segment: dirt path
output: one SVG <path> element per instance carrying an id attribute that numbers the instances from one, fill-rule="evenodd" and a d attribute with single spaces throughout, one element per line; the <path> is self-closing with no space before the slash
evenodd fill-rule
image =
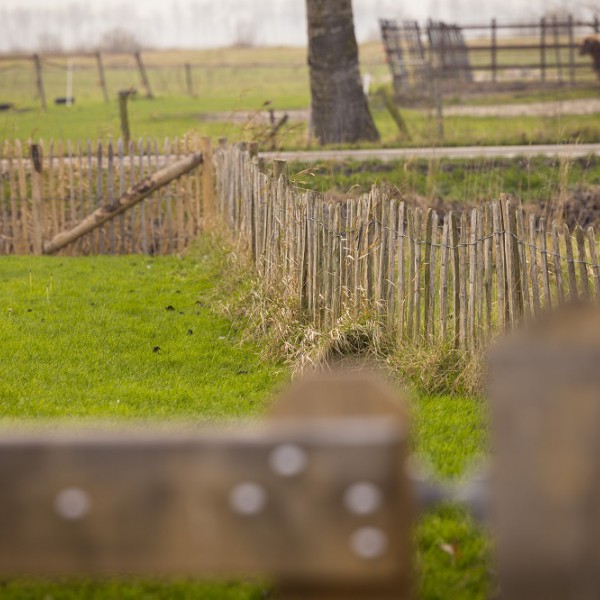
<path id="1" fill-rule="evenodd" d="M 260 155 L 268 159 L 281 159 L 291 161 L 313 162 L 321 160 L 339 161 L 346 160 L 380 160 L 385 161 L 416 158 L 479 159 L 499 157 L 505 158 L 541 156 L 575 158 L 592 154 L 600 156 L 600 144 L 566 144 L 562 145 L 491 146 L 409 148 L 343 150 L 321 150 L 278 152 L 265 152 Z"/>
<path id="2" fill-rule="evenodd" d="M 600 113 L 600 98 L 589 98 L 585 99 L 567 100 L 562 101 L 491 105 L 485 106 L 449 106 L 444 108 L 444 115 L 449 116 L 502 117 L 525 116 L 536 116 L 579 115 L 586 115 Z"/>
<path id="3" fill-rule="evenodd" d="M 488 105 L 448 106 L 444 107 L 444 116 L 502 117 L 529 116 L 545 116 L 549 117 L 561 115 L 587 115 L 600 113 L 600 97 L 559 101 Z M 235 111 L 231 112 L 221 112 L 207 113 L 199 115 L 199 120 L 208 122 L 265 123 L 269 122 L 269 115 L 267 111 Z M 308 122 L 309 111 L 305 109 L 275 110 L 275 118 L 279 119 L 286 113 L 289 119 L 296 122 Z"/>
<path id="4" fill-rule="evenodd" d="M 290 161 L 313 162 L 319 161 L 370 160 L 388 161 L 414 159 L 482 159 L 545 156 L 550 157 L 575 158 L 593 155 L 600 156 L 600 143 L 594 144 L 533 145 L 495 146 L 431 147 L 331 150 L 285 151 L 264 152 L 259 155 L 267 160 L 280 159 Z M 4 158 L 0 163 L 0 174 L 8 168 L 8 161 Z M 126 156 L 123 163 L 126 167 L 130 165 L 130 158 Z M 26 170 L 30 168 L 30 160 L 25 160 L 24 165 Z M 107 169 L 107 162 L 103 161 L 103 168 Z M 47 157 L 44 164 L 48 164 Z M 94 157 L 93 164 L 97 163 Z"/>

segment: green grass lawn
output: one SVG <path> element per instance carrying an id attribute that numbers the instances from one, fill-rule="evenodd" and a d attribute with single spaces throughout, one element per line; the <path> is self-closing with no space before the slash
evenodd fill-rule
<path id="1" fill-rule="evenodd" d="M 257 358 L 257 347 L 239 345 L 235 333 L 225 319 L 216 317 L 211 308 L 214 277 L 206 260 L 174 257 L 155 259 L 137 256 L 126 257 L 62 258 L 57 259 L 4 257 L 0 261 L 0 336 L 3 341 L 0 353 L 0 415 L 4 417 L 102 416 L 107 417 L 238 417 L 258 414 L 263 407 L 274 384 L 281 379 L 282 368 L 278 365 L 266 365 Z"/>
<path id="2" fill-rule="evenodd" d="M 221 262 L 202 245 L 182 258 L 172 257 L 151 258 L 138 256 L 79 258 L 53 257 L 0 257 L 0 413 L 5 420 L 45 417 L 169 418 L 210 419 L 258 416 L 288 375 L 282 365 L 261 361 L 258 344 L 241 343 L 241 333 L 214 310 L 223 294 Z M 427 600 L 446 598 L 482 599 L 487 596 L 488 540 L 457 507 L 443 507 L 423 519 L 416 531 L 420 597 Z M 439 477 L 458 478 L 486 448 L 484 403 L 472 398 L 416 397 L 410 401 L 413 420 L 415 450 Z M 237 581 L 229 584 L 194 582 L 42 582 L 0 581 L 0 597 L 7 600 L 134 599 L 138 600 L 187 599 L 251 600 L 264 597 L 265 585 Z"/>
<path id="3" fill-rule="evenodd" d="M 37 99 L 31 64 L 24 61 L 6 63 L 0 73 L 0 102 L 14 102 L 16 110 L 0 112 L 0 139 L 33 138 L 72 140 L 117 138 L 120 134 L 117 90 L 137 87 L 139 94 L 129 105 L 132 138 L 149 137 L 160 139 L 182 135 L 191 130 L 214 137 L 222 136 L 237 140 L 254 140 L 266 137 L 266 128 L 206 120 L 202 116 L 213 112 L 263 111 L 266 102 L 281 115 L 284 110 L 309 108 L 310 102 L 309 75 L 306 63 L 306 50 L 302 48 L 228 48 L 219 50 L 149 52 L 144 54 L 155 100 L 146 99 L 131 57 L 106 55 L 105 60 L 106 74 L 111 102 L 104 104 L 93 59 L 79 58 L 75 61 L 74 84 L 75 104 L 71 107 L 54 105 L 54 98 L 65 95 L 66 61 L 57 58 L 44 65 L 44 78 L 48 109 L 44 114 Z M 572 116 L 558 114 L 552 117 L 445 117 L 445 139 L 438 140 L 435 120 L 425 111 L 401 109 L 412 138 L 405 139 L 399 135 L 395 124 L 376 96 L 371 96 L 371 104 L 384 146 L 527 144 L 531 143 L 594 142 L 600 140 L 600 121 L 597 115 Z M 522 90 L 511 94 L 469 95 L 462 97 L 452 94 L 445 98 L 445 105 L 523 102 L 592 97 L 598 94 L 597 86 L 592 81 L 589 87 L 538 91 Z M 384 62 L 381 43 L 361 46 L 362 70 L 372 76 L 372 92 L 382 85 L 390 85 L 389 69 Z M 290 122 L 277 140 L 283 148 L 303 148 L 308 144 L 306 123 Z M 186 61 L 192 64 L 195 98 L 186 94 L 183 65 Z"/>
<path id="4" fill-rule="evenodd" d="M 445 135 L 441 142 L 437 136 L 436 121 L 425 112 L 409 109 L 401 110 L 411 136 L 409 140 L 399 135 L 397 128 L 389 114 L 374 101 L 372 107 L 374 117 L 381 136 L 379 147 L 486 145 L 554 143 L 594 143 L 600 141 L 600 120 L 597 115 L 574 115 L 502 117 L 447 116 L 444 120 Z M 284 89 L 276 91 L 265 88 L 259 80 L 251 90 L 238 89 L 229 96 L 211 96 L 195 99 L 183 96 L 166 96 L 150 100 L 141 98 L 130 103 L 130 126 L 133 139 L 146 137 L 158 139 L 162 143 L 163 138 L 180 136 L 190 131 L 215 138 L 224 137 L 237 141 L 259 141 L 268 139 L 268 125 L 258 125 L 254 122 L 217 122 L 206 119 L 202 116 L 215 111 L 229 113 L 242 110 L 265 114 L 263 103 L 271 99 L 279 117 L 288 109 L 306 108 L 309 104 L 308 86 L 297 95 Z M 68 108 L 63 106 L 49 106 L 46 113 L 35 107 L 23 112 L 11 111 L 0 113 L 0 141 L 15 139 L 76 140 L 115 139 L 120 136 L 119 116 L 117 102 L 106 104 L 97 99 Z M 278 134 L 277 145 L 283 149 L 300 149 L 318 146 L 315 141 L 309 144 L 306 123 L 292 121 Z M 372 143 L 360 147 L 376 147 Z M 268 144 L 263 144 L 263 149 L 269 149 Z"/>

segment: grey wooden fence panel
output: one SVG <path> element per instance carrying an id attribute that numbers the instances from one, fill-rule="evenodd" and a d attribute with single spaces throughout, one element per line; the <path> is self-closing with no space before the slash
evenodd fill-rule
<path id="1" fill-rule="evenodd" d="M 374 189 L 367 195 L 338 202 L 327 201 L 319 194 L 295 187 L 283 176 L 276 178 L 261 171 L 260 163 L 243 148 L 221 146 L 216 161 L 221 219 L 239 239 L 243 247 L 252 248 L 256 266 L 266 285 L 292 296 L 307 310 L 316 327 L 334 328 L 349 314 L 356 320 L 367 314 L 377 317 L 399 343 L 441 343 L 454 345 L 466 352 L 477 352 L 497 334 L 514 327 L 525 318 L 536 318 L 546 310 L 569 299 L 600 296 L 600 269 L 593 229 L 577 229 L 573 238 L 567 228 L 547 230 L 545 220 L 524 214 L 521 204 L 506 196 L 465 213 L 449 212 L 442 221 L 432 209 L 423 217 L 422 209 L 389 197 L 382 190 Z M 563 272 L 568 279 L 569 294 L 563 294 Z"/>

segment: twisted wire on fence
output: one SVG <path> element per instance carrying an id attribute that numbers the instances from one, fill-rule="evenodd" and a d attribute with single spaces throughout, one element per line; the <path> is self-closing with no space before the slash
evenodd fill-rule
<path id="1" fill-rule="evenodd" d="M 594 228 L 576 228 L 573 236 L 567 226 L 554 222 L 548 228 L 545 218 L 525 214 L 519 203 L 508 196 L 462 213 L 452 211 L 440 218 L 436 211 L 414 207 L 375 188 L 368 194 L 343 201 L 326 201 L 322 195 L 295 187 L 285 178 L 283 162 L 276 162 L 273 174 L 268 173 L 260 159 L 253 157 L 245 146 L 221 147 L 216 155 L 218 210 L 222 220 L 251 252 L 257 270 L 267 285 L 273 285 L 302 306 L 318 326 L 331 328 L 347 315 L 377 314 L 400 340 L 421 343 L 438 342 L 452 344 L 465 351 L 475 351 L 497 334 L 568 300 L 600 298 L 600 268 Z"/>
<path id="2" fill-rule="evenodd" d="M 517 241 L 536 251 L 544 254 L 547 256 L 552 256 L 561 257 L 561 255 L 547 250 L 543 250 L 539 247 L 533 244 L 522 241 L 515 233 L 502 230 L 495 233 L 480 238 L 476 238 L 474 242 L 459 243 L 455 245 L 449 245 L 443 246 L 450 250 L 474 246 L 488 239 L 493 239 L 494 235 L 508 235 L 512 237 Z M 393 233 L 397 236 L 423 246 L 442 248 L 442 244 L 429 242 L 411 236 L 404 233 L 400 233 L 398 229 L 392 228 L 376 220 L 372 220 L 365 226 L 376 225 L 382 228 Z M 338 234 L 328 228 L 327 224 L 312 218 L 306 218 L 320 225 L 325 231 L 341 239 L 347 239 L 348 234 L 353 233 L 357 233 L 358 230 L 343 230 Z M 584 264 L 594 268 L 600 265 L 584 260 L 573 259 L 574 264 Z M 574 240 L 576 236 L 570 235 L 571 239 Z"/>

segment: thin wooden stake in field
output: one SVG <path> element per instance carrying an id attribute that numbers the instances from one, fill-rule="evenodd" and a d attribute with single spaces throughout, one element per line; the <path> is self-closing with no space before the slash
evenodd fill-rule
<path id="1" fill-rule="evenodd" d="M 36 77 L 36 84 L 37 90 L 41 105 L 43 110 L 46 111 L 47 107 L 45 92 L 43 82 L 42 68 L 41 59 L 39 54 L 34 54 L 33 57 L 35 71 Z"/>
<path id="2" fill-rule="evenodd" d="M 154 97 L 149 81 L 147 74 L 146 69 L 141 56 L 141 54 L 139 51 L 134 53 L 134 55 L 138 68 L 142 84 L 145 89 L 146 93 L 146 97 L 149 99 L 153 99 Z"/>
<path id="3" fill-rule="evenodd" d="M 42 254 L 43 248 L 43 222 L 44 224 L 42 197 L 43 191 L 43 180 L 42 171 L 43 159 L 41 147 L 37 143 L 30 146 L 30 152 L 32 164 L 32 217 L 33 239 L 33 246 L 34 254 L 38 255 Z"/>
<path id="4" fill-rule="evenodd" d="M 49 242 L 43 245 L 43 254 L 52 254 L 102 225 L 140 202 L 159 189 L 197 167 L 204 161 L 202 153 L 196 153 L 174 164 L 164 168 L 151 175 L 144 178 L 141 182 L 127 190 L 114 204 L 101 206 L 95 211 L 70 230 L 64 231 L 58 234 Z"/>
<path id="5" fill-rule="evenodd" d="M 102 90 L 105 103 L 109 103 L 109 96 L 105 76 L 104 68 L 102 58 L 101 52 L 96 52 L 96 56 L 95 54 L 97 64 L 99 80 L 99 84 Z"/>
<path id="6" fill-rule="evenodd" d="M 131 92 L 127 91 L 119 91 L 119 107 L 120 121 L 123 140 L 125 145 L 129 145 L 130 139 L 130 131 L 128 113 L 128 100 Z"/>
<path id="7" fill-rule="evenodd" d="M 191 97 L 195 97 L 194 88 L 193 90 L 192 68 L 189 63 L 186 63 L 185 66 L 186 84 L 187 92 Z"/>

